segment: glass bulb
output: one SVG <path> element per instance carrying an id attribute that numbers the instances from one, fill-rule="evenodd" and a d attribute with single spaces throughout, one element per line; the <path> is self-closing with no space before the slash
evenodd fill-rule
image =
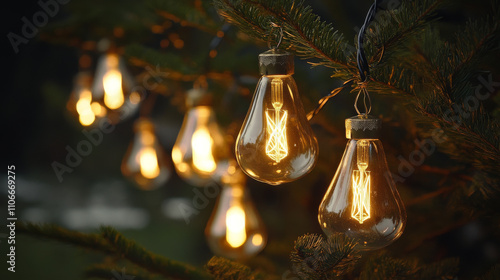
<path id="1" fill-rule="evenodd" d="M 140 93 L 132 90 L 134 83 L 132 78 L 126 68 L 124 63 L 117 54 L 109 53 L 102 56 L 99 60 L 97 64 L 96 72 L 92 90 L 93 99 L 95 103 L 94 107 L 97 112 L 103 112 L 107 111 L 109 119 L 113 124 L 132 115 L 138 110 L 138 104 L 141 99 Z"/>
<path id="2" fill-rule="evenodd" d="M 206 105 L 200 105 L 197 95 L 206 96 L 202 90 L 193 89 L 188 94 L 188 104 L 191 106 L 186 113 L 184 120 L 177 138 L 172 150 L 172 157 L 177 173 L 184 179 L 191 184 L 202 187 L 214 180 L 218 180 L 228 168 L 229 156 L 228 148 L 222 133 L 216 121 L 215 113 L 211 107 Z"/>
<path id="3" fill-rule="evenodd" d="M 272 75 L 261 77 L 252 101 L 251 107 L 244 122 L 236 143 L 236 152 L 238 163 L 246 174 L 259 181 L 274 185 L 293 181 L 307 174 L 314 166 L 316 162 L 318 151 L 317 141 L 307 120 L 293 77 L 289 75 Z"/>
<path id="4" fill-rule="evenodd" d="M 236 144 L 236 155 L 239 165 L 245 173 L 256 180 L 273 185 L 289 182 L 297 179 L 307 174 L 315 165 L 318 152 L 318 144 L 306 117 L 293 76 L 293 55 L 275 48 L 259 55 L 260 72 L 263 75 L 259 81 L 249 110 L 238 137 Z"/>
<path id="5" fill-rule="evenodd" d="M 134 124 L 135 136 L 125 156 L 121 166 L 122 172 L 125 176 L 133 180 L 141 189 L 148 190 L 156 189 L 166 183 L 170 176 L 171 172 L 167 163 L 165 160 L 163 151 L 155 135 L 153 124 L 147 119 L 141 118 Z"/>
<path id="6" fill-rule="evenodd" d="M 263 224 L 251 200 L 248 192 L 245 187 L 245 182 L 243 173 L 238 169 L 232 169 L 236 170 L 236 174 L 230 176 L 229 181 L 225 180 L 219 197 L 205 231 L 209 247 L 217 255 L 233 259 L 244 259 L 255 255 L 261 251 L 265 246 L 267 241 L 267 235 Z"/>
<path id="7" fill-rule="evenodd" d="M 343 233 L 357 241 L 360 250 L 373 250 L 387 246 L 400 237 L 403 232 L 406 222 L 406 213 L 401 199 L 388 169 L 385 154 L 381 142 L 370 132 L 369 125 L 364 127 L 357 132 L 350 124 L 348 129 L 348 138 L 354 136 L 348 143 L 340 164 L 319 208 L 318 218 L 321 227 L 327 236 L 331 236 L 336 233 Z M 371 119 L 367 122 L 377 122 Z"/>

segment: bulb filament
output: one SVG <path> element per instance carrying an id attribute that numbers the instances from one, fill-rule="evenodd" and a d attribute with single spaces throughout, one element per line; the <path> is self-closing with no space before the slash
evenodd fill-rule
<path id="1" fill-rule="evenodd" d="M 278 78 L 274 78 L 271 82 L 271 91 L 272 105 L 274 109 L 266 110 L 267 132 L 266 154 L 273 160 L 278 163 L 288 155 L 288 147 L 286 133 L 286 125 L 288 113 L 287 110 L 282 110 L 283 104 L 283 84 L 282 80 Z"/>
<path id="2" fill-rule="evenodd" d="M 351 217 L 357 220 L 361 224 L 370 217 L 370 189 L 371 185 L 370 176 L 370 171 L 365 171 L 368 167 L 369 155 L 369 142 L 366 140 L 359 140 L 357 143 L 357 165 L 359 170 L 354 170 L 352 176 L 352 183 L 353 197 L 351 213 Z"/>

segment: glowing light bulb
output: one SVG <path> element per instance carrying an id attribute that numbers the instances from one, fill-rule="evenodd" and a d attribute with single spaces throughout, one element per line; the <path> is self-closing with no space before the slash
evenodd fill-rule
<path id="1" fill-rule="evenodd" d="M 245 213 L 241 205 L 236 204 L 232 206 L 227 210 L 226 217 L 226 240 L 231 247 L 237 248 L 243 245 L 247 238 L 245 228 Z"/>
<path id="2" fill-rule="evenodd" d="M 245 173 L 256 180 L 273 185 L 289 182 L 300 178 L 308 173 L 316 163 L 318 151 L 318 144 L 306 117 L 293 76 L 293 55 L 280 50 L 271 50 L 259 55 L 260 72 L 263 75 L 259 81 L 249 110 L 238 137 L 236 144 L 236 155 L 239 165 Z"/>
<path id="3" fill-rule="evenodd" d="M 102 56 L 97 63 L 96 71 L 94 81 L 92 87 L 92 95 L 96 105 L 92 107 L 95 115 L 106 115 L 111 123 L 116 123 L 129 117 L 135 113 L 138 109 L 141 98 L 140 94 L 136 91 L 130 92 L 134 85 L 133 79 L 127 70 L 124 63 L 117 54 L 109 53 Z"/>
<path id="4" fill-rule="evenodd" d="M 343 233 L 357 241 L 360 250 L 370 250 L 382 248 L 390 244 L 400 237 L 403 232 L 406 222 L 406 213 L 403 204 L 387 166 L 384 150 L 378 136 L 380 129 L 380 120 L 367 115 L 360 115 L 346 120 L 346 135 L 349 140 L 340 164 L 319 208 L 318 218 L 321 227 L 328 237 L 336 233 Z"/>
<path id="5" fill-rule="evenodd" d="M 147 119 L 141 118 L 134 124 L 135 136 L 123 160 L 121 168 L 124 175 L 134 181 L 141 189 L 148 190 L 155 189 L 166 183 L 170 176 L 170 169 L 164 158 L 163 152 L 158 142 L 154 133 L 154 125 Z"/>
<path id="6" fill-rule="evenodd" d="M 244 259 L 255 255 L 261 251 L 265 246 L 267 241 L 267 235 L 262 222 L 253 204 L 250 200 L 248 192 L 245 188 L 245 177 L 240 169 L 232 169 L 235 173 L 223 177 L 223 188 L 207 226 L 205 232 L 209 246 L 215 254 L 229 258 L 236 259 Z"/>
<path id="7" fill-rule="evenodd" d="M 122 76 L 117 70 L 113 69 L 107 72 L 104 76 L 103 80 L 104 94 L 104 104 L 110 109 L 118 109 L 123 105 L 124 101 L 124 97 L 121 84 L 122 84 Z"/>
<path id="8" fill-rule="evenodd" d="M 202 172 L 211 173 L 216 169 L 216 164 L 214 158 L 212 154 L 213 141 L 207 128 L 203 127 L 198 127 L 194 132 L 192 138 L 191 144 L 193 160 L 193 164 L 196 169 Z"/>
<path id="9" fill-rule="evenodd" d="M 202 187 L 214 180 L 218 180 L 228 167 L 229 155 L 229 151 L 220 129 L 216 121 L 215 114 L 211 107 L 203 100 L 206 95 L 203 89 L 194 89 L 188 92 L 188 109 L 176 141 L 172 150 L 172 158 L 177 172 L 180 176 L 191 184 Z"/>
<path id="10" fill-rule="evenodd" d="M 145 147 L 139 152 L 140 172 L 145 178 L 149 179 L 153 179 L 159 176 L 160 172 L 160 168 L 159 168 L 157 155 L 155 149 L 151 147 Z"/>

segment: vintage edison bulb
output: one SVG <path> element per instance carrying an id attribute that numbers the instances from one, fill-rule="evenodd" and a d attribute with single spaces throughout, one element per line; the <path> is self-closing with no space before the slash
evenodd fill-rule
<path id="1" fill-rule="evenodd" d="M 217 123 L 215 113 L 209 103 L 209 96 L 204 89 L 191 89 L 187 95 L 187 102 L 188 110 L 185 115 L 184 120 L 177 138 L 172 150 L 172 158 L 177 172 L 179 176 L 191 184 L 202 187 L 215 180 L 219 180 L 221 175 L 225 172 L 228 167 L 229 151 L 223 135 Z"/>
<path id="2" fill-rule="evenodd" d="M 373 250 L 387 246 L 400 237 L 403 232 L 406 222 L 406 214 L 404 206 L 388 168 L 384 151 L 378 136 L 380 129 L 380 120 L 367 115 L 360 115 L 346 120 L 346 135 L 349 140 L 340 164 L 319 208 L 318 218 L 321 227 L 327 236 L 331 236 L 337 233 L 343 233 L 357 241 L 359 250 Z"/>
<path id="3" fill-rule="evenodd" d="M 108 118 L 111 123 L 116 123 L 132 115 L 137 111 L 141 97 L 139 92 L 133 91 L 134 85 L 133 79 L 128 72 L 122 59 L 116 54 L 112 53 L 109 53 L 102 56 L 98 61 L 94 81 L 92 88 L 92 95 L 94 100 L 100 105 L 108 111 Z"/>
<path id="4" fill-rule="evenodd" d="M 240 166 L 245 173 L 256 180 L 273 185 L 289 182 L 297 179 L 307 174 L 314 166 L 317 160 L 318 146 L 316 139 L 306 117 L 293 76 L 293 56 L 286 52 L 273 49 L 259 55 L 260 73 L 263 75 L 259 81 L 249 110 L 238 137 L 235 148 L 237 160 Z"/>
<path id="5" fill-rule="evenodd" d="M 243 259 L 251 257 L 259 253 L 265 247 L 267 240 L 267 234 L 263 223 L 257 212 L 245 187 L 245 176 L 241 170 L 234 167 L 228 169 L 235 172 L 223 177 L 223 186 L 219 197 L 206 228 L 205 232 L 208 244 L 212 251 L 217 255 L 233 259 Z"/>
<path id="6" fill-rule="evenodd" d="M 148 190 L 153 190 L 165 184 L 171 175 L 170 169 L 164 157 L 163 151 L 155 135 L 154 127 L 150 120 L 145 118 L 141 118 L 134 123 L 135 136 L 123 160 L 121 168 L 124 175 L 134 181 L 141 189 Z"/>

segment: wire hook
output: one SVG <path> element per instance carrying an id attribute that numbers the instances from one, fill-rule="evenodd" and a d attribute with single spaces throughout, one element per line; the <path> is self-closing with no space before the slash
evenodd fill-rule
<path id="1" fill-rule="evenodd" d="M 269 49 L 278 49 L 281 44 L 283 37 L 283 31 L 282 27 L 272 22 L 270 23 L 271 27 L 270 32 L 268 38 L 268 45 Z M 275 35 L 277 38 L 277 42 L 276 46 L 272 47 L 271 41 L 273 37 L 273 35 Z M 278 34 L 273 34 L 273 30 L 274 31 L 278 28 L 279 30 L 279 36 Z"/>
<path id="2" fill-rule="evenodd" d="M 358 115 L 367 115 L 371 112 L 371 108 L 372 108 L 370 96 L 366 88 L 366 84 L 365 83 L 361 83 L 361 87 L 356 97 L 354 104 L 355 109 Z M 364 113 L 361 113 L 359 109 L 358 108 L 358 100 L 361 94 L 362 93 L 363 93 L 363 97 Z M 367 102 L 368 100 L 368 104 Z"/>

